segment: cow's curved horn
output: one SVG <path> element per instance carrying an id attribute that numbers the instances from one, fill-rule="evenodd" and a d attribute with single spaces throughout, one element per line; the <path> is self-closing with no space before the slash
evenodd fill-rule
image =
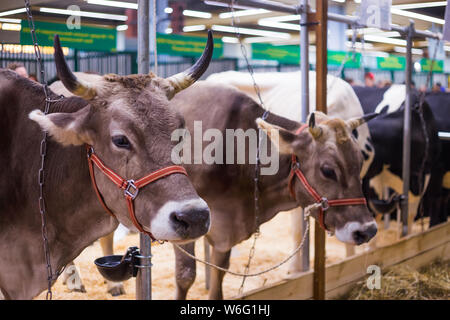
<path id="1" fill-rule="evenodd" d="M 354 118 L 350 119 L 346 121 L 347 125 L 353 130 L 355 129 L 364 123 L 365 123 L 379 115 L 379 113 L 371 113 L 369 114 L 362 116 L 364 117 Z"/>
<path id="2" fill-rule="evenodd" d="M 199 60 L 191 67 L 187 70 L 167 78 L 172 87 L 168 95 L 170 99 L 177 93 L 191 85 L 200 78 L 207 69 L 212 58 L 214 45 L 212 31 L 209 29 L 207 43 L 203 53 Z"/>
<path id="3" fill-rule="evenodd" d="M 57 73 L 59 78 L 67 89 L 74 94 L 88 100 L 92 99 L 96 94 L 96 90 L 90 85 L 83 81 L 78 79 L 72 72 L 68 66 L 63 54 L 58 34 L 54 36 L 54 55 Z"/>
<path id="4" fill-rule="evenodd" d="M 309 130 L 314 139 L 318 139 L 322 134 L 322 128 L 321 128 L 317 126 L 316 127 L 315 114 L 314 112 L 310 114 L 309 121 Z"/>

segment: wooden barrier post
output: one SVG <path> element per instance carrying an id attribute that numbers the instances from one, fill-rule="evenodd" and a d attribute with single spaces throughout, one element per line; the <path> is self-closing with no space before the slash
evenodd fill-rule
<path id="1" fill-rule="evenodd" d="M 318 24 L 315 29 L 316 33 L 316 110 L 327 114 L 327 25 L 328 3 L 327 1 L 316 1 L 316 20 Z M 321 228 L 319 223 L 316 220 L 315 225 L 315 235 L 314 240 L 315 244 L 313 287 L 313 298 L 316 300 L 325 300 L 325 231 Z"/>

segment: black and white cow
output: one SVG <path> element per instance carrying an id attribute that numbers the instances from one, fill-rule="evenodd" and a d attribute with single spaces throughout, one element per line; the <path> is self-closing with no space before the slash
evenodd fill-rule
<path id="1" fill-rule="evenodd" d="M 439 140 L 442 146 L 440 160 L 435 166 L 430 180 L 430 184 L 424 196 L 423 202 L 424 212 L 430 212 L 430 226 L 445 222 L 450 214 L 450 141 L 446 140 Z M 439 93 L 428 93 L 424 99 L 429 105 L 436 121 L 438 131 L 443 132 L 450 132 L 450 93 L 441 92 Z"/>
<path id="2" fill-rule="evenodd" d="M 420 97 L 418 92 L 413 92 L 413 98 L 412 119 L 411 168 L 409 202 L 409 212 L 410 222 L 415 217 L 419 206 L 420 200 L 424 197 L 424 214 L 430 213 L 430 226 L 434 225 L 445 220 L 445 203 L 448 193 L 448 185 L 443 190 L 443 176 L 449 181 L 450 173 L 445 176 L 445 172 L 450 171 L 449 164 L 449 152 L 447 144 L 438 139 L 437 131 L 450 131 L 450 122 L 448 118 L 450 111 L 450 95 L 445 93 L 439 94 L 427 94 L 425 101 L 420 111 Z M 378 112 L 384 113 L 368 125 L 375 151 L 375 157 L 366 176 L 366 180 L 370 180 L 370 184 L 380 199 L 386 185 L 398 193 L 402 193 L 403 184 L 402 177 L 403 119 L 404 104 L 406 93 L 406 85 L 394 85 L 388 88 L 353 87 L 359 99 L 365 113 Z M 427 149 L 423 125 L 425 125 L 429 141 Z M 376 208 L 373 201 L 371 208 L 376 209 L 382 209 L 381 205 Z M 392 209 L 393 205 L 386 205 L 384 209 Z M 423 112 L 423 123 L 419 113 Z M 449 186 L 450 182 L 446 181 Z"/>

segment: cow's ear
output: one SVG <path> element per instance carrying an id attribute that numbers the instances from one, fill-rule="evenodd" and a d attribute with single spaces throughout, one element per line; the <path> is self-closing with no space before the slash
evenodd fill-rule
<path id="1" fill-rule="evenodd" d="M 255 121 L 260 129 L 264 130 L 267 135 L 278 150 L 280 154 L 293 154 L 298 147 L 304 144 L 303 137 L 296 134 L 283 128 L 269 123 L 265 121 L 259 118 Z"/>
<path id="2" fill-rule="evenodd" d="M 50 136 L 58 142 L 64 145 L 73 145 L 92 144 L 93 142 L 88 130 L 86 128 L 86 122 L 88 121 L 90 112 L 90 106 L 87 106 L 76 112 L 72 113 L 54 113 L 46 115 L 41 110 L 34 110 L 29 114 L 29 118 L 39 124 L 43 131 L 47 131 Z"/>

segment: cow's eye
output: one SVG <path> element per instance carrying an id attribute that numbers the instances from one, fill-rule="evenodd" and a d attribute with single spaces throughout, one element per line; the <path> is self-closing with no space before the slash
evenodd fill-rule
<path id="1" fill-rule="evenodd" d="M 115 145 L 120 148 L 129 149 L 131 148 L 131 145 L 127 137 L 122 135 L 118 135 L 120 136 L 116 136 L 112 137 L 112 141 L 114 144 Z"/>
<path id="2" fill-rule="evenodd" d="M 337 181 L 337 176 L 334 169 L 331 168 L 327 166 L 322 166 L 321 169 L 321 171 L 325 178 L 331 179 L 332 180 Z"/>

